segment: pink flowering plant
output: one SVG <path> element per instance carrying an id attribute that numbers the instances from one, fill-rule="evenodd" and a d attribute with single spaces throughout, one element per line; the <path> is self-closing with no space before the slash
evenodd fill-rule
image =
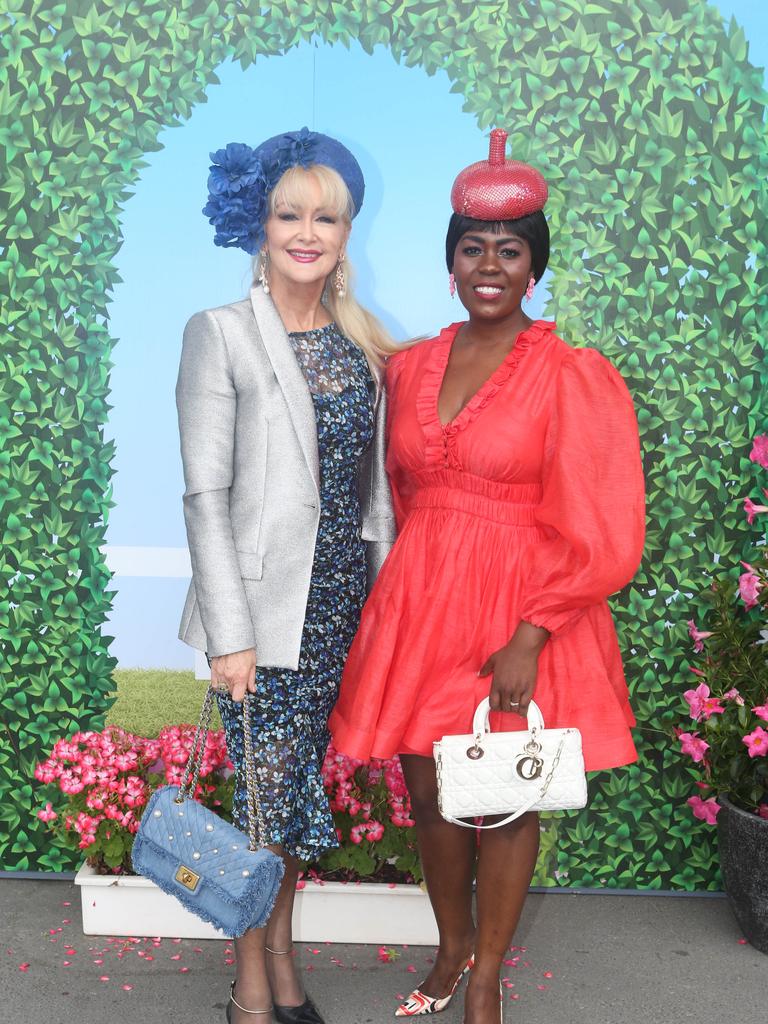
<path id="1" fill-rule="evenodd" d="M 691 759 L 704 776 L 697 784 L 701 792 L 687 801 L 696 817 L 714 824 L 720 809 L 717 795 L 725 793 L 734 805 L 768 819 L 768 621 L 768 549 L 765 542 L 768 505 L 756 503 L 748 496 L 743 501 L 748 524 L 762 526 L 762 540 L 750 562 L 742 561 L 738 579 L 726 576 L 717 578 L 705 596 L 711 605 L 706 618 L 706 628 L 700 629 L 692 619 L 687 624 L 694 651 L 701 659 L 692 669 L 697 682 L 683 694 L 692 723 L 675 730 L 683 754 Z M 749 459 L 768 470 L 768 434 L 755 437 Z"/>
<path id="2" fill-rule="evenodd" d="M 371 879 L 390 882 L 422 882 L 422 877 L 409 799 L 399 759 L 373 760 L 367 764 L 339 753 L 332 746 L 328 751 L 323 767 L 323 777 L 341 846 L 324 854 L 309 873 L 338 880 Z"/>
<path id="3" fill-rule="evenodd" d="M 85 851 L 87 863 L 101 873 L 131 873 L 130 851 L 144 809 L 152 792 L 161 785 L 180 783 L 195 731 L 192 725 L 164 727 L 155 740 L 136 736 L 116 726 L 110 726 L 102 732 L 82 732 L 56 742 L 48 758 L 35 768 L 35 777 L 39 782 L 56 786 L 65 799 L 53 797 L 36 813 L 67 847 Z M 232 799 L 231 766 L 227 756 L 223 730 L 208 735 L 196 796 L 198 800 L 225 816 L 230 812 Z"/>
<path id="4" fill-rule="evenodd" d="M 161 785 L 180 783 L 195 731 L 191 724 L 163 728 L 156 739 L 142 738 L 113 725 L 100 732 L 82 732 L 56 742 L 48 758 L 36 767 L 35 779 L 58 789 L 36 813 L 68 847 L 84 851 L 87 863 L 103 874 L 132 873 L 130 853 L 141 816 L 153 791 Z M 330 747 L 323 766 L 323 777 L 341 847 L 329 852 L 307 870 L 316 879 L 356 880 L 363 878 L 389 882 L 421 881 L 422 877 L 415 841 L 410 804 L 399 760 L 363 762 L 345 757 Z M 195 798 L 230 821 L 234 783 L 223 730 L 209 732 Z"/>

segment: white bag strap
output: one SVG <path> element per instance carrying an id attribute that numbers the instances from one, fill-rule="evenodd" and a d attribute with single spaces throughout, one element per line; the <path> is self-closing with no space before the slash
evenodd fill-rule
<path id="1" fill-rule="evenodd" d="M 546 787 L 543 790 L 537 791 L 533 797 L 525 804 L 514 812 L 497 822 L 488 825 L 469 822 L 446 815 L 442 816 L 449 822 L 466 828 L 479 829 L 494 829 L 508 824 L 520 817 L 533 808 L 535 804 L 539 801 L 546 791 Z"/>

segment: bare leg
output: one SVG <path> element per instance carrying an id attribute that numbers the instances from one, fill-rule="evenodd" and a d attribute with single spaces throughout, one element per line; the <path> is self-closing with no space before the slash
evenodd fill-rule
<path id="1" fill-rule="evenodd" d="M 434 761 L 430 758 L 413 755 L 401 755 L 402 766 L 411 801 L 421 861 L 432 907 L 438 924 L 440 946 L 434 967 L 419 988 L 427 995 L 440 998 L 448 995 L 473 949 L 475 928 L 472 913 L 472 887 L 476 848 L 475 832 L 446 822 L 439 813 L 437 802 L 437 787 Z"/>
<path id="2" fill-rule="evenodd" d="M 235 953 L 237 962 L 234 998 L 243 1007 L 250 1010 L 269 1009 L 273 1003 L 266 972 L 264 947 L 266 934 L 266 928 L 248 930 L 241 938 L 235 940 Z M 232 1024 L 245 1024 L 256 1021 L 270 1021 L 271 1015 L 266 1013 L 256 1016 L 242 1012 L 234 1003 L 230 1008 Z"/>
<path id="3" fill-rule="evenodd" d="M 515 933 L 535 866 L 539 843 L 539 823 L 537 814 L 529 813 L 506 826 L 481 833 L 477 878 L 477 909 L 478 925 L 475 944 L 476 964 L 471 975 L 465 1002 L 465 1024 L 499 1024 L 499 974 L 502 961 Z"/>
<path id="4" fill-rule="evenodd" d="M 302 1004 L 305 998 L 302 986 L 298 979 L 292 947 L 292 917 L 297 880 L 299 872 L 299 862 L 293 857 L 284 853 L 285 872 L 283 881 L 274 909 L 267 926 L 266 945 L 268 949 L 266 958 L 267 972 L 274 1003 L 283 1006 L 297 1006 Z M 278 955 L 270 954 L 269 950 L 277 951 Z"/>
<path id="5" fill-rule="evenodd" d="M 275 949 L 289 949 L 291 945 L 291 919 L 298 867 L 297 862 L 278 847 L 272 846 L 271 850 L 282 855 L 285 863 L 285 872 L 272 914 L 266 927 L 249 931 L 234 942 L 237 965 L 234 998 L 248 1010 L 269 1009 L 274 1002 L 283 1005 L 300 1005 L 304 997 L 294 969 L 292 956 L 273 957 L 266 953 L 266 946 Z M 231 1009 L 232 1024 L 267 1024 L 272 1018 L 270 1014 L 246 1014 L 233 1005 Z M 280 960 L 275 966 L 268 961 Z"/>

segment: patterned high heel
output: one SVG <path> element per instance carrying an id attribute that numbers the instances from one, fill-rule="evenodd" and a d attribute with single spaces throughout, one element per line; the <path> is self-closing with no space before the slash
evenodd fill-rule
<path id="1" fill-rule="evenodd" d="M 432 997 L 425 994 L 418 988 L 412 991 L 405 1001 L 398 1006 L 395 1012 L 396 1017 L 408 1017 L 435 1013 L 443 1011 L 448 1007 L 452 998 L 463 979 L 474 966 L 474 953 L 469 958 L 455 981 L 449 994 L 444 997 Z"/>
<path id="2" fill-rule="evenodd" d="M 244 1007 L 235 999 L 234 995 L 235 985 L 235 981 L 232 981 L 230 988 L 229 1001 L 226 1007 L 226 1016 L 227 1024 L 231 1024 L 231 1005 L 233 1005 L 246 1014 L 260 1015 L 261 1014 L 271 1014 L 273 1008 L 265 1009 L 251 1010 Z"/>

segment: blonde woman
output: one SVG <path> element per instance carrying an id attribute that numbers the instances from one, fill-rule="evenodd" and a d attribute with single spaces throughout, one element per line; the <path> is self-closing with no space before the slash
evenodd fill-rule
<path id="1" fill-rule="evenodd" d="M 213 155 L 206 214 L 216 229 L 216 245 L 238 245 L 255 256 L 255 281 L 248 299 L 194 315 L 185 331 L 177 395 L 185 485 L 184 506 L 193 577 L 180 628 L 181 639 L 208 654 L 231 759 L 243 768 L 241 700 L 250 692 L 255 774 L 271 847 L 283 856 L 286 872 L 269 924 L 236 940 L 237 971 L 226 1013 L 231 1024 L 274 1018 L 287 1024 L 323 1024 L 317 1008 L 304 993 L 292 961 L 291 917 L 299 859 L 311 859 L 338 842 L 320 774 L 328 742 L 327 719 L 336 699 L 344 660 L 356 629 L 365 595 L 395 533 L 390 494 L 383 466 L 384 401 L 380 358 L 394 348 L 380 324 L 352 298 L 345 245 L 365 192 L 362 173 L 353 155 L 339 141 L 305 129 L 271 138 L 255 149 L 236 143 Z M 236 823 L 246 828 L 245 786 L 239 780 L 233 809 Z"/>

